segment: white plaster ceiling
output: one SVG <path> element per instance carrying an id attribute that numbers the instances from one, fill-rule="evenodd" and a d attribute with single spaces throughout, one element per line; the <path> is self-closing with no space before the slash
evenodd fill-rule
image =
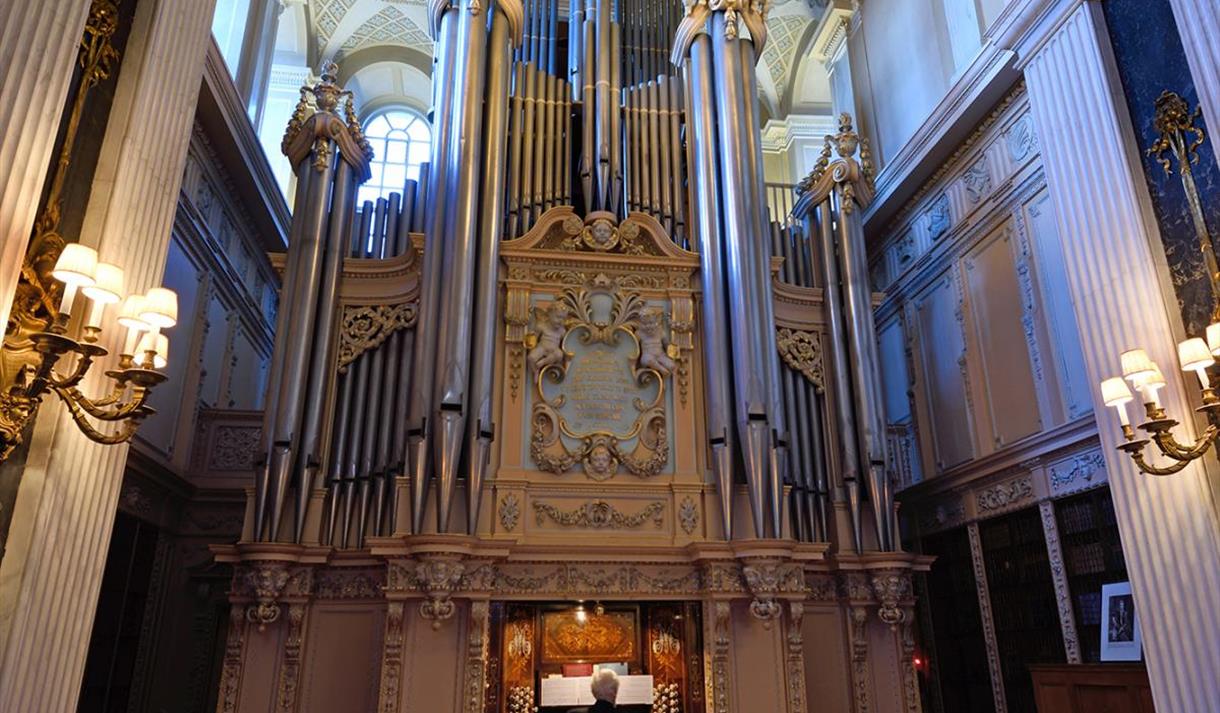
<path id="1" fill-rule="evenodd" d="M 335 58 L 344 74 L 357 81 L 359 87 L 353 87 L 364 101 L 389 102 L 396 93 L 417 109 L 422 96 L 425 106 L 429 95 L 426 59 L 431 56 L 432 45 L 426 29 L 426 0 L 305 0 L 308 37 L 303 38 L 310 67 L 316 67 L 324 58 Z M 760 92 L 769 116 L 775 117 L 829 103 L 829 83 L 819 63 L 807 61 L 809 36 L 825 9 L 828 0 L 777 0 L 772 3 L 768 19 L 769 38 L 758 68 Z M 387 52 L 408 49 L 417 60 L 396 73 L 386 68 Z M 351 58 L 355 65 L 344 66 L 346 58 Z M 566 2 L 561 2 L 561 12 L 566 12 Z"/>

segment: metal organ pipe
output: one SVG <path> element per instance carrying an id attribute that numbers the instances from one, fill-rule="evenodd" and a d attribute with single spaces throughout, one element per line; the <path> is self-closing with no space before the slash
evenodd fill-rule
<path id="1" fill-rule="evenodd" d="M 491 148 L 483 153 L 481 187 L 484 203 L 478 237 L 476 284 L 482 286 L 475 293 L 473 346 L 471 360 L 470 399 L 471 417 L 467 422 L 466 445 L 467 511 L 467 532 L 472 535 L 476 533 L 483 483 L 491 455 L 491 445 L 495 436 L 493 380 L 496 331 L 499 314 L 499 286 L 496 278 L 499 260 L 499 242 L 502 235 L 505 175 L 504 152 L 497 149 L 505 144 L 508 127 L 508 109 L 509 53 L 512 45 L 507 18 L 501 13 L 495 13 L 492 19 L 489 46 L 486 110 L 487 140 Z M 559 88 L 558 80 L 552 78 L 555 89 Z"/>
<path id="2" fill-rule="evenodd" d="M 433 426 L 431 422 L 433 399 L 432 381 L 436 359 L 436 331 L 439 325 L 440 274 L 443 240 L 446 228 L 449 152 L 453 104 L 442 96 L 439 89 L 452 87 L 455 80 L 454 66 L 457 47 L 457 12 L 446 12 L 439 18 L 435 18 L 432 27 L 436 43 L 436 66 L 434 76 L 434 127 L 426 210 L 425 246 L 421 271 L 421 287 L 413 359 L 412 392 L 407 424 L 407 453 L 404 459 L 408 464 L 410 482 L 412 533 L 423 532 L 424 506 L 431 475 L 429 441 Z"/>
<path id="3" fill-rule="evenodd" d="M 693 114 L 689 117 L 693 134 L 691 178 L 692 213 L 695 217 L 693 234 L 699 247 L 703 301 L 703 346 L 708 437 L 721 505 L 722 527 L 726 539 L 732 539 L 734 473 L 736 438 L 730 425 L 732 409 L 731 375 L 727 361 L 730 337 L 725 288 L 725 268 L 719 207 L 719 163 L 716 149 L 717 141 L 710 37 L 700 32 L 689 48 L 688 77 Z M 687 59 L 687 53 L 679 54 L 680 61 Z"/>

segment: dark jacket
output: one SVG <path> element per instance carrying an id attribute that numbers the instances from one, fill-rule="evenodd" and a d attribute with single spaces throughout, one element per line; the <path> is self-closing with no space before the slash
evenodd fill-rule
<path id="1" fill-rule="evenodd" d="M 598 700 L 594 706 L 571 709 L 568 713 L 613 713 L 618 709 L 614 704 Z"/>

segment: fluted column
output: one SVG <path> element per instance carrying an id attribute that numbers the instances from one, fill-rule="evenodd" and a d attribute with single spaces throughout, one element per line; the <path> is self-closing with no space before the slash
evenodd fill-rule
<path id="1" fill-rule="evenodd" d="M 1169 382 L 1163 397 L 1168 413 L 1187 418 L 1191 413 L 1177 366 L 1174 331 L 1169 316 L 1177 307 L 1166 302 L 1156 267 L 1165 260 L 1153 222 L 1127 110 L 1117 100 L 1121 95 L 1100 7 L 1089 1 L 1076 9 L 1024 69 L 1030 100 L 1046 162 L 1047 181 L 1055 205 L 1068 282 L 1077 317 L 1088 376 L 1093 383 L 1119 372 L 1119 352 L 1141 346 L 1160 363 Z M 1173 477 L 1158 478 L 1138 473 L 1127 456 L 1114 450 L 1121 433 L 1094 389 L 1094 404 L 1119 526 L 1142 629 L 1148 671 L 1158 712 L 1171 713 L 1211 710 L 1220 698 L 1220 612 L 1215 605 L 1220 587 L 1220 530 L 1203 467 L 1197 462 Z"/>
<path id="2" fill-rule="evenodd" d="M 6 324 L 23 257 L 33 226 L 43 185 L 47 177 L 50 160 L 91 0 L 59 0 L 55 2 L 0 2 L 0 166 L 4 166 L 0 184 L 0 324 Z"/>
<path id="3" fill-rule="evenodd" d="M 1213 140 L 1220 128 L 1220 5 L 1214 0 L 1170 0 L 1187 59 L 1193 78 L 1199 101 L 1202 106 L 1206 125 Z"/>
<path id="4" fill-rule="evenodd" d="M 53 713 L 75 711 L 100 582 L 127 454 L 127 446 L 99 446 L 84 438 L 59 404 L 49 400 L 40 413 L 18 495 L 7 551 L 0 572 L 0 710 Z M 123 65 L 80 240 L 97 248 L 102 259 L 125 268 L 128 290 L 137 292 L 161 282 L 210 31 L 213 0 L 147 0 L 140 3 Z M 88 393 L 101 390 L 102 375 L 96 372 L 82 388 Z M 56 7 L 66 2 L 21 4 Z M 74 43 L 79 34 L 78 26 L 69 31 Z"/>

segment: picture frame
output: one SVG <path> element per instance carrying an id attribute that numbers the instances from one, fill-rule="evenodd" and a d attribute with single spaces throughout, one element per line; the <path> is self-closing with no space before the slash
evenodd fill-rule
<path id="1" fill-rule="evenodd" d="M 1100 660 L 1104 662 L 1111 661 L 1139 661 L 1142 656 L 1142 645 L 1139 621 L 1134 602 L 1130 582 L 1120 582 L 1103 585 L 1101 590 L 1102 604 Z"/>

